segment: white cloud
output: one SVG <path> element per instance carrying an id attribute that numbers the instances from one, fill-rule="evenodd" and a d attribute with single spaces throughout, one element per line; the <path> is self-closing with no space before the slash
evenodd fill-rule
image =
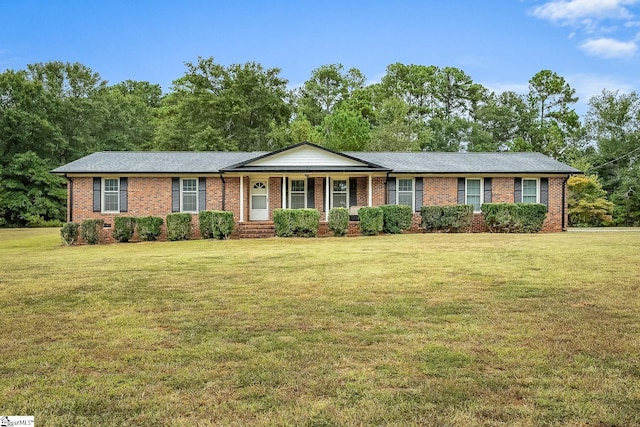
<path id="1" fill-rule="evenodd" d="M 638 0 L 553 0 L 536 7 L 532 10 L 532 14 L 538 18 L 552 21 L 567 25 L 585 21 L 590 22 L 591 18 L 598 20 L 611 18 L 616 19 L 628 19 L 633 16 L 627 7 L 638 2 Z"/>
<path id="2" fill-rule="evenodd" d="M 634 56 L 638 49 L 636 42 L 632 41 L 627 41 L 627 42 L 609 38 L 600 38 L 598 39 L 590 39 L 580 45 L 580 48 L 589 55 L 608 59 L 619 58 L 626 58 Z"/>

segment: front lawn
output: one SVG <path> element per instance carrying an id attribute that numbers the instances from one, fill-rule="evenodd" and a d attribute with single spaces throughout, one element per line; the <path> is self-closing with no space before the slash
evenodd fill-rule
<path id="1" fill-rule="evenodd" d="M 71 247 L 61 246 L 58 229 L 22 230 L 4 229 L 0 231 L 0 415 L 34 415 L 37 426 L 192 425 L 256 426 L 265 425 L 340 426 L 344 425 L 523 426 L 640 426 L 640 233 L 565 233 L 526 235 L 460 234 L 424 234 L 347 238 L 159 242 Z"/>

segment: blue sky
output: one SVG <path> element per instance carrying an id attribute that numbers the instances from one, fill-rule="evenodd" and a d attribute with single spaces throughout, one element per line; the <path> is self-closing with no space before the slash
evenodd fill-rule
<path id="1" fill-rule="evenodd" d="M 91 68 L 112 84 L 128 79 L 151 81 L 168 91 L 172 81 L 182 76 L 186 69 L 183 62 L 195 62 L 198 56 L 211 57 L 223 65 L 256 61 L 267 67 L 277 67 L 292 87 L 303 84 L 313 69 L 325 64 L 341 63 L 347 68 L 358 67 L 371 82 L 379 81 L 389 64 L 396 63 L 459 67 L 475 81 L 499 92 L 510 89 L 525 94 L 529 79 L 540 70 L 549 69 L 564 77 L 581 97 L 577 110 L 584 115 L 589 97 L 604 90 L 640 91 L 640 0 L 459 0 L 333 1 L 275 0 L 161 1 L 134 0 L 88 1 L 0 0 L 0 70 L 25 68 L 26 64 L 56 60 L 81 63 Z"/>

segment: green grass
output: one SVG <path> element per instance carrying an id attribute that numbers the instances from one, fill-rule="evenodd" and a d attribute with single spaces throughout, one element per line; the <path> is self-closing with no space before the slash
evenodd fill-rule
<path id="1" fill-rule="evenodd" d="M 35 415 L 38 426 L 192 425 L 251 425 L 332 426 L 355 425 L 510 426 L 640 426 L 640 233 L 565 233 L 532 235 L 434 234 L 347 238 L 160 242 L 72 247 L 61 246 L 58 229 L 0 230 L 0 414 Z"/>

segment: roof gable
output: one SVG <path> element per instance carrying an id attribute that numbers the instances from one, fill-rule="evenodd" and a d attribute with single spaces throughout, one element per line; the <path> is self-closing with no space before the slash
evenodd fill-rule
<path id="1" fill-rule="evenodd" d="M 347 154 L 339 152 L 307 142 L 303 142 L 242 162 L 223 169 L 226 171 L 238 171 L 242 170 L 253 171 L 263 170 L 267 171 L 300 169 L 317 170 L 361 170 L 365 169 L 374 170 L 388 170 L 382 166 L 359 158 L 352 154 Z"/>
<path id="2" fill-rule="evenodd" d="M 367 163 L 346 155 L 322 149 L 316 146 L 306 144 L 294 147 L 287 150 L 267 155 L 255 160 L 247 162 L 245 166 L 342 166 L 367 166 Z"/>

